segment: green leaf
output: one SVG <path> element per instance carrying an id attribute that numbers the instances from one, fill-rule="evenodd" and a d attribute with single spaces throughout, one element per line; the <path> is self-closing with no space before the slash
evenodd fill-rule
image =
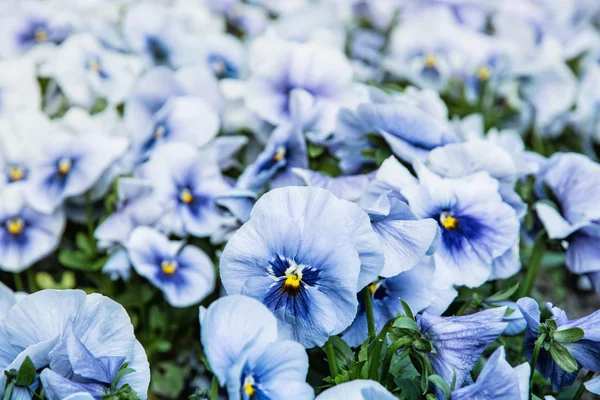
<path id="1" fill-rule="evenodd" d="M 409 318 L 414 321 L 414 316 L 410 307 L 404 300 L 400 299 L 399 299 L 402 305 L 405 315 Z"/>
<path id="2" fill-rule="evenodd" d="M 559 343 L 554 342 L 550 347 L 549 351 L 552 358 L 557 364 L 560 368 L 569 373 L 577 371 L 578 367 L 578 363 L 565 347 Z"/>
<path id="3" fill-rule="evenodd" d="M 86 234 L 82 232 L 78 232 L 76 235 L 76 244 L 83 253 L 91 257 L 96 254 L 96 249 L 95 242 L 89 238 Z"/>
<path id="4" fill-rule="evenodd" d="M 403 394 L 407 400 L 422 400 L 422 393 L 418 384 L 413 380 L 399 379 L 394 381 L 401 389 Z"/>
<path id="5" fill-rule="evenodd" d="M 441 376 L 437 375 L 430 375 L 428 378 L 429 382 L 431 383 L 440 389 L 441 389 L 444 394 L 446 399 L 450 399 L 450 394 L 451 392 L 450 387 L 446 381 Z"/>
<path id="6" fill-rule="evenodd" d="M 506 300 L 513 296 L 517 291 L 519 289 L 520 283 L 521 282 L 517 282 L 516 284 L 506 289 L 504 289 L 494 294 L 487 299 L 488 302 L 494 302 Z"/>
<path id="7" fill-rule="evenodd" d="M 68 250 L 70 249 L 65 249 L 59 252 L 59 262 L 66 267 L 78 270 L 91 270 L 91 264 L 92 264 L 86 255 L 78 251 Z"/>
<path id="8" fill-rule="evenodd" d="M 31 359 L 27 356 L 21 365 L 18 371 L 17 377 L 15 382 L 17 386 L 21 386 L 28 387 L 34 383 L 36 375 L 36 369 Z"/>
<path id="9" fill-rule="evenodd" d="M 558 330 L 554 332 L 553 337 L 554 340 L 563 343 L 571 343 L 576 342 L 584 337 L 584 331 L 580 328 L 574 327 L 576 328 L 572 328 L 563 330 Z"/>
<path id="10" fill-rule="evenodd" d="M 337 336 L 331 336 L 330 339 L 333 345 L 336 361 L 337 359 L 337 365 L 345 369 L 349 368 L 350 364 L 355 360 L 355 356 L 352 350 L 344 340 Z"/>
<path id="11" fill-rule="evenodd" d="M 151 389 L 154 394 L 172 399 L 180 398 L 179 396 L 183 390 L 186 377 L 188 373 L 187 369 L 170 362 L 163 362 L 158 364 L 156 368 L 152 372 Z"/>
<path id="12" fill-rule="evenodd" d="M 132 373 L 136 372 L 136 370 L 131 368 L 128 368 L 129 362 L 125 362 L 119 369 L 119 370 L 116 375 L 115 375 L 111 384 L 111 387 L 115 390 L 117 386 L 120 381 L 123 377 Z"/>
<path id="13" fill-rule="evenodd" d="M 418 328 L 414 320 L 411 318 L 407 316 L 403 316 L 396 318 L 393 325 L 394 328 L 406 329 L 411 331 L 415 331 L 419 332 Z"/>
<path id="14" fill-rule="evenodd" d="M 308 154 L 310 158 L 316 158 L 320 156 L 324 153 L 325 149 L 324 147 L 309 143 L 307 148 Z"/>

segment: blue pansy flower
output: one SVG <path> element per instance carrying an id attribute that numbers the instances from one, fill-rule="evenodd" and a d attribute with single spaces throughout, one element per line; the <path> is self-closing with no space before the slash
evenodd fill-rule
<path id="1" fill-rule="evenodd" d="M 0 282 L 0 321 L 2 321 L 8 312 L 8 311 L 16 302 L 15 294 L 9 287 L 4 284 Z"/>
<path id="2" fill-rule="evenodd" d="M 490 278 L 493 261 L 502 256 L 518 242 L 520 224 L 514 209 L 504 202 L 498 192 L 498 181 L 492 178 L 484 171 L 459 179 L 443 178 L 433 173 L 421 164 L 414 164 L 419 178 L 418 183 L 410 173 L 394 159 L 387 159 L 378 172 L 376 184 L 379 191 L 393 189 L 405 200 L 418 218 L 432 218 L 438 221 L 441 231 L 440 244 L 434 255 L 436 266 L 448 281 L 457 285 L 478 286 Z"/>
<path id="3" fill-rule="evenodd" d="M 379 332 L 387 322 L 398 314 L 404 312 L 400 299 L 406 302 L 414 313 L 420 312 L 430 306 L 434 298 L 439 295 L 439 289 L 433 285 L 435 269 L 432 258 L 428 258 L 410 270 L 389 278 L 379 280 L 369 285 L 376 331 Z M 343 334 L 343 339 L 352 347 L 360 346 L 367 338 L 368 332 L 365 306 L 362 294 L 358 294 L 359 305 L 356 317 L 352 324 Z"/>
<path id="4" fill-rule="evenodd" d="M 232 35 L 220 33 L 206 35 L 198 45 L 197 53 L 189 55 L 195 58 L 199 56 L 204 63 L 212 72 L 217 79 L 243 79 L 247 74 L 247 58 L 246 49 L 243 43 L 236 37 Z"/>
<path id="5" fill-rule="evenodd" d="M 499 337 L 507 325 L 502 320 L 506 311 L 506 307 L 500 307 L 465 316 L 440 317 L 426 312 L 421 315 L 417 315 L 417 325 L 423 336 L 429 340 L 436 352 L 428 354 L 435 373 L 443 378 L 451 385 L 456 374 L 456 387 L 461 387 L 470 376 L 469 373 L 486 347 Z"/>
<path id="6" fill-rule="evenodd" d="M 537 214 L 551 239 L 564 239 L 568 244 L 566 252 L 566 264 L 570 271 L 576 274 L 599 272 L 600 266 L 597 261 L 600 257 L 600 211 L 598 207 L 600 200 L 600 165 L 583 155 L 571 153 L 559 153 L 552 156 L 537 177 L 537 186 L 538 194 L 542 197 L 547 197 L 556 202 L 557 209 L 543 202 L 537 202 L 536 207 Z"/>
<path id="7" fill-rule="evenodd" d="M 197 147 L 203 146 L 216 136 L 220 125 L 218 113 L 221 103 L 221 96 L 217 81 L 207 69 L 199 67 L 186 67 L 174 72 L 165 67 L 155 67 L 144 74 L 137 83 L 125 106 L 124 119 L 132 140 L 132 144 L 142 159 L 159 145 L 170 142 L 184 142 Z"/>
<path id="8" fill-rule="evenodd" d="M 499 347 L 489 358 L 478 377 L 476 382 L 470 385 L 454 390 L 451 395 L 451 400 L 464 400 L 477 399 L 500 400 L 506 399 L 523 400 L 529 400 L 529 385 L 530 367 L 528 363 L 524 363 L 514 368 L 506 361 L 504 347 Z"/>
<path id="9" fill-rule="evenodd" d="M 588 391 L 595 394 L 600 394 L 600 375 L 584 383 L 585 386 Z"/>
<path id="10" fill-rule="evenodd" d="M 300 178 L 293 173 L 293 168 L 308 168 L 308 157 L 305 140 L 300 127 L 293 124 L 282 124 L 272 133 L 266 146 L 253 163 L 246 167 L 243 174 L 238 179 L 237 186 L 242 189 L 246 189 L 256 191 L 260 191 L 269 182 L 271 188 L 275 188 L 280 187 L 299 184 L 301 182 Z"/>
<path id="11" fill-rule="evenodd" d="M 411 269 L 427 254 L 432 254 L 439 243 L 439 229 L 438 224 L 435 220 L 430 218 L 420 219 L 416 217 L 407 204 L 396 198 L 391 198 L 384 194 L 380 196 L 378 200 L 367 207 L 366 210 L 371 220 L 371 224 L 381 243 L 385 259 L 384 267 L 379 274 L 384 277 L 390 277 Z"/>
<path id="12" fill-rule="evenodd" d="M 375 278 L 382 266 L 383 259 L 377 238 L 368 223 L 368 217 L 359 207 L 349 202 L 338 199 L 325 190 L 312 188 L 290 187 L 271 191 L 258 200 L 252 212 L 250 220 L 240 228 L 227 244 L 221 258 L 221 278 L 226 291 L 231 294 L 246 294 L 263 302 L 280 320 L 280 336 L 297 340 L 306 347 L 321 345 L 332 335 L 342 332 L 353 320 L 357 307 L 356 292 Z M 338 237 L 334 245 L 327 237 Z M 361 273 L 361 259 L 364 269 Z"/>
<path id="13" fill-rule="evenodd" d="M 18 111 L 39 111 L 42 104 L 42 96 L 37 78 L 36 67 L 34 61 L 28 58 L 0 61 L 0 116 L 4 117 L 9 116 Z"/>
<path id="14" fill-rule="evenodd" d="M 23 193 L 20 187 L 11 186 L 0 192 L 0 269 L 5 271 L 20 272 L 54 251 L 59 244 L 65 225 L 65 214 L 61 208 L 48 215 L 42 214 L 31 208 L 25 200 Z"/>
<path id="15" fill-rule="evenodd" d="M 320 118 L 333 122 L 340 106 L 352 103 L 356 98 L 352 84 L 352 67 L 344 55 L 339 50 L 314 43 L 300 43 L 288 42 L 273 38 L 265 38 L 256 43 L 250 56 L 250 70 L 246 98 L 247 107 L 263 120 L 276 125 L 292 121 L 291 97 L 299 93 L 317 108 L 325 111 Z"/>
<path id="16" fill-rule="evenodd" d="M 144 349 L 135 337 L 132 324 L 124 308 L 109 298 L 96 294 L 88 295 L 80 290 L 44 290 L 27 296 L 12 306 L 0 324 L 0 371 L 19 369 L 26 357 L 30 358 L 37 370 L 41 372 L 41 384 L 48 386 L 47 395 L 52 400 L 61 399 L 73 394 L 85 392 L 97 399 L 110 394 L 115 371 L 126 361 L 135 372 L 125 376 L 118 382 L 117 389 L 128 384 L 141 400 L 146 400 L 150 377 L 149 365 Z M 0 396 L 4 393 L 7 378 L 3 373 L 0 377 Z"/>
<path id="17" fill-rule="evenodd" d="M 55 133 L 48 138 L 32 172 L 30 183 L 27 188 L 27 197 L 33 208 L 45 213 L 50 213 L 60 206 L 62 202 L 68 198 L 80 195 L 92 187 L 113 162 L 124 153 L 127 148 L 127 140 L 120 138 L 114 138 L 93 134 L 78 136 L 59 133 Z"/>
<path id="18" fill-rule="evenodd" d="M 268 399 L 283 398 L 292 393 L 296 399 L 314 399 L 313 389 L 305 382 L 308 369 L 308 358 L 302 346 L 296 342 L 288 340 L 277 340 L 277 320 L 264 304 L 252 298 L 236 295 L 231 295 L 220 299 L 211 304 L 207 310 L 201 308 L 200 317 L 202 345 L 212 370 L 222 386 L 226 385 L 230 399 Z"/>
<path id="19" fill-rule="evenodd" d="M 43 141 L 48 132 L 52 132 L 52 125 L 48 117 L 40 111 L 23 111 L 19 112 L 13 112 L 0 120 L 0 188 L 13 185 L 21 185 L 29 181 L 36 160 L 39 155 L 39 146 Z M 0 93 L 4 91 L 0 88 Z"/>
<path id="20" fill-rule="evenodd" d="M 186 307 L 198 303 L 211 293 L 215 287 L 215 273 L 213 264 L 209 257 L 200 249 L 192 245 L 186 245 L 178 241 L 169 241 L 167 237 L 152 228 L 142 226 L 135 229 L 132 233 L 127 245 L 130 259 L 136 271 L 162 290 L 168 302 L 175 307 Z"/>
<path id="21" fill-rule="evenodd" d="M 326 390 L 315 398 L 318 400 L 337 400 L 341 399 L 350 400 L 395 400 L 397 398 L 378 382 L 371 380 L 362 380 L 360 379 L 340 384 Z"/>
<path id="22" fill-rule="evenodd" d="M 573 328 L 583 329 L 584 335 L 582 339 L 572 343 L 561 343 L 582 367 L 592 371 L 600 371 L 600 325 L 600 310 L 579 319 L 569 320 L 564 311 L 547 302 L 546 307 L 552 313 L 558 327 L 557 332 Z M 536 368 L 544 378 L 551 380 L 555 392 L 563 387 L 571 385 L 574 381 L 578 371 L 568 373 L 560 368 L 553 360 L 549 352 L 542 347 L 539 353 Z M 535 344 L 537 340 L 541 314 L 537 302 L 530 298 L 523 298 L 516 302 L 527 322 L 527 328 L 525 340 L 525 355 L 531 360 Z"/>
<path id="23" fill-rule="evenodd" d="M 503 321 L 508 323 L 508 324 L 502 335 L 509 336 L 515 336 L 521 334 L 527 327 L 527 323 L 516 302 L 510 301 L 491 301 L 486 299 L 483 305 L 490 308 L 497 307 L 507 307 L 507 314 L 504 316 Z"/>
<path id="24" fill-rule="evenodd" d="M 71 103 L 87 108 L 91 108 L 99 98 L 105 98 L 111 106 L 122 103 L 130 93 L 142 66 L 138 58 L 105 49 L 96 37 L 88 33 L 82 33 L 71 36 L 57 48 L 57 54 L 44 65 L 43 74 L 56 80 L 61 90 Z"/>
<path id="25" fill-rule="evenodd" d="M 140 177 L 153 183 L 152 201 L 159 205 L 164 212 L 157 225 L 163 231 L 181 236 L 188 234 L 196 236 L 210 236 L 220 224 L 220 212 L 215 201 L 215 196 L 228 190 L 230 186 L 223 178 L 217 163 L 216 154 L 212 151 L 199 151 L 195 148 L 185 143 L 168 143 L 155 151 L 147 162 L 139 168 L 138 173 Z"/>
<path id="26" fill-rule="evenodd" d="M 32 2 L 24 2 L 15 5 L 12 9 L 4 10 L 2 17 L 0 35 L 3 39 L 0 43 L 0 54 L 7 59 L 13 58 L 27 52 L 33 48 L 39 46 L 60 44 L 68 36 L 72 29 L 72 23 L 62 15 L 59 9 L 44 3 L 40 4 Z"/>

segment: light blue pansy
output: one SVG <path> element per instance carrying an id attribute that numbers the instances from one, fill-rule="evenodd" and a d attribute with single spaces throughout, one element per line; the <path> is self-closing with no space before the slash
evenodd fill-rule
<path id="1" fill-rule="evenodd" d="M 375 278 L 381 268 L 383 259 L 378 241 L 368 222 L 368 217 L 358 206 L 337 198 L 325 190 L 312 188 L 290 187 L 271 191 L 259 199 L 252 212 L 250 220 L 240 228 L 228 243 L 221 258 L 221 276 L 224 287 L 231 294 L 244 294 L 259 299 L 274 313 L 280 322 L 279 328 L 281 337 L 295 339 L 306 347 L 322 345 L 329 336 L 343 331 L 353 320 L 357 307 L 356 292 Z M 338 237 L 333 244 L 327 237 Z M 365 268 L 361 271 L 361 259 Z"/>
<path id="2" fill-rule="evenodd" d="M 163 292 L 168 302 L 175 307 L 186 307 L 197 303 L 213 292 L 215 285 L 215 273 L 213 264 L 209 257 L 200 249 L 192 245 L 186 245 L 178 241 L 169 241 L 167 237 L 152 228 L 141 226 L 134 230 L 127 244 L 129 257 L 135 269 L 140 275 L 145 277 Z"/>
<path id="3" fill-rule="evenodd" d="M 152 199 L 164 212 L 157 225 L 162 231 L 182 236 L 189 234 L 196 236 L 210 236 L 220 224 L 220 213 L 214 197 L 230 189 L 230 185 L 223 179 L 217 161 L 216 154 L 212 151 L 199 151 L 195 148 L 185 143 L 169 143 L 156 150 L 145 164 L 141 165 L 137 172 L 138 176 L 153 183 Z"/>
<path id="4" fill-rule="evenodd" d="M 211 368 L 222 386 L 226 386 L 230 399 L 273 399 L 286 397 L 293 392 L 294 398 L 310 400 L 314 398 L 314 391 L 306 382 L 308 367 L 308 358 L 303 347 L 296 342 L 288 340 L 277 340 L 277 322 L 274 316 L 263 304 L 252 298 L 236 295 L 231 295 L 220 299 L 210 305 L 207 310 L 201 309 L 200 316 L 202 344 Z"/>
<path id="5" fill-rule="evenodd" d="M 40 213 L 31 208 L 26 201 L 21 187 L 11 186 L 0 192 L 0 269 L 15 272 L 22 271 L 49 254 L 57 248 L 65 226 L 65 215 L 63 209 L 57 209 L 48 215 Z"/>
<path id="6" fill-rule="evenodd" d="M 27 187 L 27 197 L 32 207 L 41 212 L 50 213 L 60 206 L 63 201 L 71 197 L 81 195 L 95 184 L 101 176 L 117 158 L 124 154 L 128 144 L 126 139 L 93 134 L 78 136 L 59 133 L 55 133 L 47 138 L 44 144 L 44 149 L 36 163 L 32 172 L 30 183 Z"/>
<path id="7" fill-rule="evenodd" d="M 371 380 L 359 380 L 361 379 L 341 384 L 333 387 L 325 391 L 315 398 L 318 400 L 336 400 L 340 399 L 351 400 L 395 400 L 397 397 L 392 394 L 379 383 Z"/>
<path id="8" fill-rule="evenodd" d="M 81 290 L 45 290 L 25 297 L 10 308 L 5 318 L 0 323 L 0 370 L 18 369 L 26 357 L 30 358 L 37 370 L 41 370 L 41 381 L 48 386 L 51 400 L 56 400 L 84 391 L 99 399 L 97 389 L 107 396 L 111 391 L 111 384 L 114 377 L 113 372 L 125 361 L 135 372 L 119 380 L 118 388 L 128 383 L 141 400 L 146 400 L 150 377 L 149 365 L 144 349 L 135 338 L 132 325 L 124 307 L 108 298 L 97 294 L 87 295 Z M 0 379 L 0 395 L 4 392 L 6 376 L 2 375 Z M 82 388 L 79 383 L 91 383 L 87 378 L 96 383 L 91 387 Z"/>

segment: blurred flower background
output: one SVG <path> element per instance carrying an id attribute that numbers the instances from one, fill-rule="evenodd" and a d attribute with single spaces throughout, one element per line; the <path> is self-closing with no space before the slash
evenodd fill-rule
<path id="1" fill-rule="evenodd" d="M 0 2 L 0 345 L 0 399 L 314 399 L 498 399 L 579 399 L 600 392 L 600 324 L 600 164 L 600 2 L 591 0 L 6 0 Z"/>

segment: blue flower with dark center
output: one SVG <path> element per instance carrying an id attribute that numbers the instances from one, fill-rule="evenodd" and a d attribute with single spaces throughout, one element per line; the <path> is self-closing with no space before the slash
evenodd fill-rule
<path id="1" fill-rule="evenodd" d="M 239 77 L 239 72 L 237 67 L 225 57 L 219 54 L 213 54 L 208 57 L 208 64 L 211 69 L 215 75 L 219 79 L 228 78 L 232 78 L 234 79 Z"/>
<path id="2" fill-rule="evenodd" d="M 16 272 L 24 270 L 54 250 L 58 244 L 64 228 L 65 220 L 64 212 L 59 209 L 49 215 L 42 214 L 32 209 L 25 201 L 20 187 L 10 186 L 2 191 L 0 195 L 0 269 Z"/>
<path id="3" fill-rule="evenodd" d="M 382 256 L 380 246 L 364 212 L 356 205 L 336 198 L 323 189 L 291 187 L 274 190 L 261 197 L 253 209 L 250 220 L 243 225 L 229 241 L 223 252 L 220 267 L 222 283 L 229 294 L 241 293 L 258 299 L 270 309 L 279 320 L 280 336 L 297 340 L 306 347 L 322 345 L 329 336 L 342 332 L 354 319 L 358 305 L 356 293 L 376 277 L 382 266 Z M 330 237 L 338 238 L 335 243 L 331 243 Z"/>
<path id="4" fill-rule="evenodd" d="M 154 189 L 151 195 L 153 199 L 165 212 L 157 224 L 166 232 L 184 236 L 188 233 L 197 236 L 210 236 L 220 224 L 220 212 L 215 200 L 215 196 L 228 190 L 230 186 L 222 177 L 217 161 L 216 154 L 212 151 L 201 152 L 184 143 L 167 143 L 153 153 L 149 161 L 140 167 L 139 174 L 143 178 L 153 183 Z"/>

